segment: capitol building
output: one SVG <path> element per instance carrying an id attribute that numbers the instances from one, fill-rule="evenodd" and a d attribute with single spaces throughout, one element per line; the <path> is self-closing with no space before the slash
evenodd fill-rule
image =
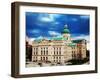
<path id="1" fill-rule="evenodd" d="M 71 35 L 67 25 L 64 25 L 64 27 L 62 31 L 61 30 L 61 35 L 60 37 L 56 36 L 54 36 L 50 39 L 42 38 L 44 39 L 37 39 L 32 42 L 32 61 L 35 62 L 42 62 L 40 63 L 44 62 L 57 63 L 64 63 L 68 61 L 73 59 L 77 59 L 81 60 L 85 58 L 86 58 L 86 51 L 87 49 L 86 45 L 86 41 L 85 39 L 73 40 L 71 37 Z"/>

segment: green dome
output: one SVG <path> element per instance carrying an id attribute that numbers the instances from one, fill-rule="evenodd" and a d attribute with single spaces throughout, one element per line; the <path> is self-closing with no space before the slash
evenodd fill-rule
<path id="1" fill-rule="evenodd" d="M 69 33 L 70 32 L 67 26 L 68 25 L 65 25 L 63 30 L 62 33 Z"/>

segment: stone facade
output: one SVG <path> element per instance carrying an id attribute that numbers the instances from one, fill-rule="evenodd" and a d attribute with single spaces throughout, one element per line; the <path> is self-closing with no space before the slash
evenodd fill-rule
<path id="1" fill-rule="evenodd" d="M 70 60 L 75 59 L 82 59 L 86 58 L 86 40 L 82 39 L 83 40 L 73 40 L 71 39 L 71 35 L 69 30 L 66 24 L 64 27 L 64 28 L 61 33 L 63 35 L 60 37 L 53 37 L 50 39 L 44 39 L 46 38 L 34 40 L 32 44 L 32 61 L 40 62 L 44 62 L 59 63 L 64 63 Z"/>

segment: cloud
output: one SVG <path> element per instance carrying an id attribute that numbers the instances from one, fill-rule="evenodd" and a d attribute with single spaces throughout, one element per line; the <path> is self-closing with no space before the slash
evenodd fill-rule
<path id="1" fill-rule="evenodd" d="M 58 14 L 54 14 L 42 13 L 44 14 L 39 14 L 37 19 L 39 20 L 37 21 L 44 22 L 48 22 L 46 23 L 51 22 L 55 22 L 57 18 L 58 20 L 58 18 L 62 16 Z"/>
<path id="2" fill-rule="evenodd" d="M 37 29 L 33 29 L 35 30 L 28 30 L 29 33 L 39 33 L 41 31 Z"/>
<path id="3" fill-rule="evenodd" d="M 75 40 L 79 39 L 83 39 L 87 40 L 87 42 L 91 41 L 89 39 L 89 35 L 82 35 L 84 34 L 72 37 L 74 41 Z"/>
<path id="4" fill-rule="evenodd" d="M 89 16 L 87 15 L 83 15 L 85 16 L 80 16 L 81 19 L 89 19 Z"/>
<path id="5" fill-rule="evenodd" d="M 27 42 L 31 45 L 32 45 L 32 41 L 36 40 L 34 39 L 36 38 L 29 38 L 27 35 L 26 38 L 25 38 Z"/>
<path id="6" fill-rule="evenodd" d="M 41 18 L 41 21 L 48 22 L 52 22 L 54 20 L 52 18 L 48 17 L 45 17 Z"/>
<path id="7" fill-rule="evenodd" d="M 37 36 L 39 37 L 34 38 L 36 37 L 32 38 L 27 38 L 26 36 L 26 41 L 30 42 L 31 40 L 31 42 L 37 39 L 43 39 L 43 37 L 41 36 Z"/>
<path id="8" fill-rule="evenodd" d="M 30 41 L 34 41 L 36 39 L 34 38 L 30 38 Z"/>
<path id="9" fill-rule="evenodd" d="M 53 24 L 57 25 L 61 23 L 58 22 L 54 22 Z"/>
<path id="10" fill-rule="evenodd" d="M 78 21 L 78 19 L 77 18 L 73 18 L 70 20 L 74 21 Z"/>
<path id="11" fill-rule="evenodd" d="M 48 32 L 52 37 L 52 35 L 56 36 L 60 36 L 61 34 L 55 31 L 48 31 Z"/>
<path id="12" fill-rule="evenodd" d="M 35 39 L 43 39 L 43 36 L 40 36 Z"/>
<path id="13" fill-rule="evenodd" d="M 54 17 L 49 14 L 39 14 L 38 19 L 38 21 L 43 22 L 53 22 L 54 21 Z"/>

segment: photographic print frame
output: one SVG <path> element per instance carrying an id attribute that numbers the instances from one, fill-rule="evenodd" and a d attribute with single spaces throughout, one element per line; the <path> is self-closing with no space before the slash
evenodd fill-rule
<path id="1" fill-rule="evenodd" d="M 20 2 L 15 2 L 13 3 L 12 4 L 12 34 L 11 32 L 12 38 L 12 57 L 11 72 L 11 76 L 14 77 L 18 77 L 16 78 L 23 77 L 31 77 L 48 76 L 65 75 L 78 74 L 93 73 L 97 73 L 97 7 L 89 6 L 85 6 L 69 5 L 52 4 L 36 3 Z M 32 70 L 30 67 L 25 71 L 23 70 L 25 66 L 25 40 L 26 36 L 25 37 L 25 32 L 27 32 L 26 28 L 25 30 L 27 24 L 25 24 L 25 18 L 26 20 L 25 13 L 25 12 L 29 12 L 31 15 L 31 11 L 33 13 L 40 14 L 38 13 L 42 14 L 46 13 L 51 14 L 61 14 L 63 17 L 65 13 L 66 14 L 71 14 L 66 16 L 69 17 L 73 15 L 75 16 L 75 14 L 80 15 L 84 15 L 90 14 L 90 24 L 89 28 L 91 29 L 90 31 L 89 38 L 90 36 L 90 40 L 93 39 L 93 41 L 90 41 L 90 47 L 91 45 L 95 46 L 91 48 L 95 51 L 93 51 L 93 55 L 90 55 L 90 65 L 87 69 L 80 68 L 84 70 L 78 70 L 75 68 L 73 68 L 77 70 L 78 71 L 74 71 L 70 69 L 71 68 L 66 68 L 66 66 L 62 66 L 48 67 L 31 67 L 35 69 Z M 77 12 L 78 10 L 83 11 L 83 13 L 84 14 L 81 14 Z M 91 58 L 95 59 L 93 61 L 94 63 L 92 64 Z M 72 68 L 75 66 L 69 66 L 69 65 L 67 66 Z M 44 18 L 48 21 L 49 21 L 48 18 Z M 91 34 L 94 35 L 94 37 L 91 37 Z M 60 69 L 65 68 L 66 70 L 62 70 Z M 53 19 L 52 16 L 53 15 L 51 15 L 51 19 Z M 90 66 L 92 68 L 89 71 Z M 75 21 L 76 21 L 76 19 L 72 19 Z M 92 27 L 95 29 L 92 29 L 90 28 Z M 69 72 L 68 69 L 69 69 L 71 70 Z M 85 9 L 86 11 L 85 13 L 84 11 Z M 93 34 L 91 33 L 93 30 Z M 37 10 L 35 9 L 37 7 Z M 80 66 L 79 64 L 78 68 Z M 34 8 L 31 7 L 36 7 Z M 94 44 L 91 43 L 93 42 Z M 92 52 L 91 50 L 90 53 Z M 21 56 L 23 56 L 24 54 L 24 57 Z M 23 7 L 24 5 L 24 9 Z M 26 10 L 25 8 L 26 6 Z M 23 14 L 24 12 L 24 16 Z M 80 16 L 82 17 L 84 16 Z M 87 18 L 86 16 L 85 18 Z M 23 46 L 24 44 L 24 48 Z M 83 64 L 82 66 L 84 66 Z M 76 65 L 75 67 L 77 67 Z M 56 72 L 55 70 L 56 68 Z M 45 73 L 44 71 L 45 69 Z M 77 11 L 74 11 L 75 10 Z M 73 13 L 74 12 L 76 13 Z M 86 13 L 88 14 L 85 14 Z M 50 70 L 52 71 L 49 71 Z"/>

